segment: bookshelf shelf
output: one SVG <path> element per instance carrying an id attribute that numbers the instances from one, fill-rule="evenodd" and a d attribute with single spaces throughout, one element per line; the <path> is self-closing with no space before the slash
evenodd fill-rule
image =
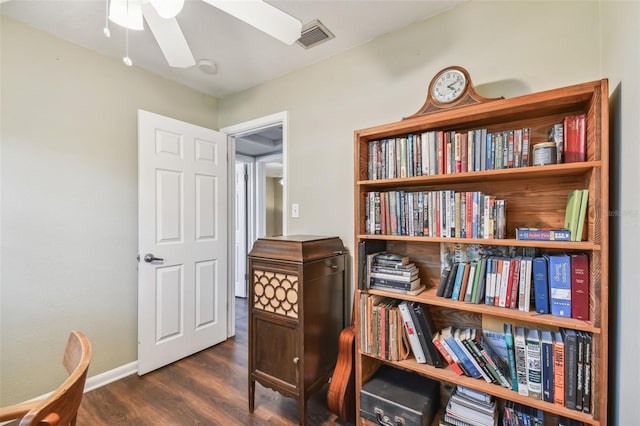
<path id="1" fill-rule="evenodd" d="M 554 177 L 577 176 L 592 172 L 595 169 L 601 167 L 602 161 L 589 161 L 585 162 L 556 164 L 552 165 L 517 168 L 448 174 L 429 176 L 420 176 L 405 178 L 370 180 L 357 181 L 355 185 L 371 190 L 378 188 L 395 187 L 409 188 L 435 184 L 477 182 L 479 179 L 498 182 L 506 180 L 527 180 L 533 177 L 542 176 L 546 178 Z"/>
<path id="2" fill-rule="evenodd" d="M 499 398 L 513 401 L 559 415 L 568 416 L 585 423 L 598 426 L 600 422 L 594 419 L 590 415 L 569 410 L 559 405 L 539 400 L 533 400 L 529 397 L 523 396 L 512 390 L 493 384 L 488 383 L 481 379 L 475 379 L 467 377 L 459 376 L 450 368 L 436 368 L 432 366 L 424 364 L 419 364 L 412 358 L 394 363 L 391 364 L 407 370 L 416 372 L 440 381 L 459 384 L 473 389 L 491 394 Z M 364 356 L 381 363 L 388 363 L 388 361 L 379 358 L 368 354 L 362 354 Z"/>
<path id="3" fill-rule="evenodd" d="M 415 296 L 409 295 L 402 295 L 403 299 L 440 307 L 449 308 L 453 310 L 469 312 L 497 317 L 534 324 L 549 326 L 555 328 L 562 327 L 599 334 L 602 330 L 589 322 L 570 318 L 563 318 L 545 314 L 540 314 L 536 312 L 526 312 L 508 308 L 491 306 L 483 304 L 475 304 L 458 301 L 436 296 L 436 288 L 431 288 Z M 369 288 L 368 293 L 389 296 L 388 292 Z"/>
<path id="4" fill-rule="evenodd" d="M 415 115 L 397 122 L 355 131 L 354 200 L 355 249 L 354 258 L 362 262 L 361 243 L 369 241 L 384 246 L 386 251 L 406 255 L 418 267 L 421 282 L 427 288 L 419 295 L 407 295 L 368 288 L 361 263 L 355 273 L 354 317 L 357 333 L 355 363 L 357 425 L 368 424 L 360 415 L 360 389 L 383 363 L 433 378 L 441 383 L 441 413 L 444 409 L 453 386 L 458 384 L 493 395 L 502 403 L 509 400 L 550 414 L 545 424 L 555 423 L 561 416 L 596 426 L 607 426 L 608 344 L 608 232 L 609 200 L 608 81 L 604 79 L 507 99 L 486 101 Z M 499 385 L 457 374 L 451 367 L 439 368 L 416 362 L 412 355 L 404 361 L 390 361 L 363 351 L 362 342 L 369 339 L 362 327 L 371 323 L 370 310 L 362 301 L 373 296 L 416 302 L 428 308 L 437 331 L 449 326 L 456 328 L 491 329 L 507 324 L 552 331 L 566 328 L 591 335 L 591 397 L 588 412 L 579 411 L 551 402 L 535 399 Z M 533 303 L 529 311 L 458 301 L 436 295 L 441 278 L 443 251 L 451 245 L 465 250 L 474 245 L 484 250 L 513 250 L 519 252 L 535 250 L 536 254 L 585 253 L 588 258 L 588 321 L 536 313 Z M 586 161 L 581 162 L 385 179 L 369 179 L 372 168 L 369 157 L 372 144 L 386 139 L 407 138 L 433 131 L 469 133 L 477 129 L 506 134 L 510 129 L 529 129 L 530 146 L 547 141 L 549 129 L 569 115 L 586 115 Z M 371 196 L 386 193 L 421 193 L 438 192 L 477 192 L 506 201 L 506 239 L 431 237 L 419 235 L 422 231 L 398 232 L 389 227 L 372 230 L 369 214 L 373 207 Z M 577 189 L 589 189 L 582 241 L 572 242 L 516 240 L 515 228 L 519 227 L 555 229 L 563 227 L 568 194 Z"/>
<path id="5" fill-rule="evenodd" d="M 375 239 L 389 241 L 421 242 L 426 243 L 438 243 L 467 244 L 497 246 L 532 247 L 550 249 L 573 250 L 580 250 L 589 251 L 594 250 L 598 251 L 602 249 L 599 244 L 595 244 L 587 241 L 583 242 L 542 241 L 535 241 L 511 239 L 473 239 L 451 238 L 427 237 L 417 236 L 413 237 L 409 236 L 387 235 L 377 235 L 359 234 L 357 238 L 364 239 Z"/>

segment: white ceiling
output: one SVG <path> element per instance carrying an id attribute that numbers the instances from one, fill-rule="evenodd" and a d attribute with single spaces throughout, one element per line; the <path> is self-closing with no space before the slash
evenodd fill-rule
<path id="1" fill-rule="evenodd" d="M 416 1 L 394 0 L 268 0 L 268 2 L 300 20 L 304 24 L 318 18 L 336 37 L 307 50 L 296 43 L 288 46 L 235 18 L 200 0 L 186 0 L 184 8 L 177 19 L 196 59 L 211 59 L 217 64 L 218 72 L 214 75 L 205 74 L 196 67 L 177 69 L 168 66 L 152 34 L 146 26 L 144 31 L 129 31 L 129 55 L 136 66 L 216 97 L 221 98 L 294 71 L 364 43 L 378 36 L 395 30 L 453 7 L 466 0 L 420 0 Z M 108 56 L 121 58 L 125 51 L 125 29 L 109 22 L 111 38 L 107 39 L 103 34 L 105 23 L 105 0 L 1 0 L 0 13 L 31 26 Z"/>

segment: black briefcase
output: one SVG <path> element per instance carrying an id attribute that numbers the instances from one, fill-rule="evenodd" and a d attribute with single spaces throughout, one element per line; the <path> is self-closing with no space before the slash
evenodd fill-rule
<path id="1" fill-rule="evenodd" d="M 383 426 L 426 426 L 431 425 L 440 404 L 440 383 L 418 374 L 383 365 L 369 381 L 362 386 L 360 393 L 360 413 L 361 417 Z"/>

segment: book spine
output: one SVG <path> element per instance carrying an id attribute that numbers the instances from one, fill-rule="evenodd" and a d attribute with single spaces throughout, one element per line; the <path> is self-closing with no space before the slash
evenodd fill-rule
<path id="1" fill-rule="evenodd" d="M 535 299 L 535 304 L 536 312 L 543 314 L 549 314 L 549 297 L 548 282 L 547 259 L 543 257 L 537 257 L 533 259 L 532 269 L 533 267 L 533 279 Z"/>
<path id="2" fill-rule="evenodd" d="M 459 263 L 461 264 L 458 264 L 458 268 L 455 281 L 453 287 L 452 293 L 451 295 L 451 299 L 456 300 L 460 299 L 459 298 L 461 288 L 466 267 L 467 264 L 463 263 Z"/>
<path id="3" fill-rule="evenodd" d="M 584 335 L 585 340 L 584 355 L 584 370 L 583 393 L 583 398 L 582 411 L 586 413 L 591 413 L 591 378 L 592 362 L 591 364 L 592 356 L 591 352 L 592 350 L 592 337 L 590 333 L 585 332 Z"/>
<path id="4" fill-rule="evenodd" d="M 564 162 L 567 163 L 586 161 L 586 117 L 583 113 L 579 115 L 566 117 L 564 121 Z"/>
<path id="5" fill-rule="evenodd" d="M 542 371 L 541 348 L 540 341 L 537 330 L 528 330 L 528 334 L 526 338 L 527 377 L 529 396 L 534 399 L 542 399 Z"/>
<path id="6" fill-rule="evenodd" d="M 570 263 L 571 267 L 571 317 L 576 319 L 585 320 L 589 320 L 589 279 L 588 256 L 582 253 L 571 255 Z"/>
<path id="7" fill-rule="evenodd" d="M 514 391 L 519 391 L 516 358 L 515 360 L 515 352 L 514 339 L 512 330 L 512 326 L 509 324 L 504 324 L 505 340 L 506 347 L 507 353 L 507 358 L 509 369 L 511 386 Z"/>
<path id="8" fill-rule="evenodd" d="M 375 285 L 393 288 L 404 290 L 410 290 L 414 289 L 419 286 L 419 277 L 413 281 L 408 282 L 395 279 L 387 279 L 374 277 L 372 273 L 370 281 L 370 285 Z M 416 281 L 418 285 L 415 285 Z"/>
<path id="9" fill-rule="evenodd" d="M 552 336 L 550 332 L 544 331 L 542 333 L 541 357 L 542 363 L 542 400 L 549 402 L 554 402 L 554 374 L 553 370 L 554 366 L 553 354 L 554 356 Z"/>
<path id="10" fill-rule="evenodd" d="M 527 376 L 527 353 L 526 340 L 523 327 L 516 327 L 516 332 L 514 336 L 514 341 L 515 359 L 518 387 L 518 391 L 520 395 L 529 396 L 529 389 Z"/>
<path id="11" fill-rule="evenodd" d="M 544 241 L 571 241 L 571 234 L 570 230 L 566 229 L 556 229 L 550 230 L 546 229 L 524 228 L 516 228 L 516 239 L 521 240 Z"/>
<path id="12" fill-rule="evenodd" d="M 419 340 L 423 346 L 423 351 L 427 360 L 427 363 L 436 367 L 443 367 L 442 361 L 437 350 L 432 341 L 432 337 L 435 332 L 428 308 L 422 306 L 416 302 L 409 303 L 409 305 L 414 315 L 414 323 L 417 327 Z"/>
<path id="13" fill-rule="evenodd" d="M 565 392 L 564 388 L 565 366 L 565 351 L 563 339 L 561 333 L 558 332 L 554 333 L 553 352 L 553 357 L 554 365 L 553 369 L 554 375 L 554 403 L 564 407 L 564 398 Z"/>
<path id="14" fill-rule="evenodd" d="M 564 382 L 565 398 L 565 407 L 571 409 L 576 409 L 577 370 L 577 336 L 575 330 L 563 329 L 564 333 L 563 339 L 565 346 L 565 378 Z"/>
<path id="15" fill-rule="evenodd" d="M 583 394 L 584 374 L 584 336 L 582 332 L 578 331 L 576 332 L 577 338 L 577 360 L 576 389 L 576 399 L 575 410 L 582 411 Z"/>
<path id="16" fill-rule="evenodd" d="M 410 308 L 407 302 L 403 300 L 399 305 L 400 312 L 407 336 L 408 336 L 409 344 L 414 354 L 417 363 L 426 363 L 426 359 L 419 340 L 412 317 L 410 313 Z"/>
<path id="17" fill-rule="evenodd" d="M 570 268 L 570 256 L 563 254 L 548 256 L 549 276 L 548 275 L 550 294 L 550 309 L 552 315 L 567 318 L 571 317 L 571 291 Z"/>
<path id="18" fill-rule="evenodd" d="M 523 128 L 522 131 L 522 167 L 528 167 L 530 164 L 530 128 Z"/>

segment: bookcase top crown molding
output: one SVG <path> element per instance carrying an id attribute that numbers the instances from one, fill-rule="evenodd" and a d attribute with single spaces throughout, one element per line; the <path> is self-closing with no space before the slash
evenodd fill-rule
<path id="1" fill-rule="evenodd" d="M 466 69 L 460 66 L 449 66 L 437 72 L 429 83 L 427 97 L 422 107 L 416 113 L 404 118 L 405 120 L 457 107 L 503 99 L 503 97 L 495 98 L 487 98 L 480 95 L 476 92 L 469 73 Z"/>

